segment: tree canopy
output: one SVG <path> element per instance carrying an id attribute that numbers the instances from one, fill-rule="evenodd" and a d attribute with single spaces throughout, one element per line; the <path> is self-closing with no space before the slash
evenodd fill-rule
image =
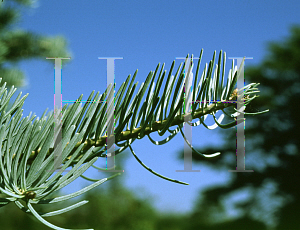
<path id="1" fill-rule="evenodd" d="M 210 229 L 246 229 L 246 226 L 251 226 L 255 229 L 265 229 L 269 227 L 276 229 L 298 229 L 298 209 L 300 204 L 299 175 L 300 177 L 299 163 L 300 157 L 299 153 L 300 143 L 298 134 L 299 126 L 297 101 L 300 95 L 300 25 L 293 25 L 290 30 L 290 35 L 285 41 L 275 42 L 270 42 L 268 46 L 268 54 L 260 65 L 245 67 L 245 81 L 261 81 L 261 89 L 260 100 L 255 100 L 245 110 L 252 113 L 258 109 L 270 108 L 270 113 L 247 119 L 245 129 L 245 145 L 246 169 L 253 169 L 254 173 L 231 173 L 231 179 L 228 184 L 221 186 L 215 186 L 199 192 L 198 202 L 190 219 L 205 215 L 205 218 L 198 218 L 198 223 L 194 222 L 192 227 L 187 229 L 193 229 L 206 226 Z M 217 159 L 212 159 L 205 161 L 196 154 L 193 154 L 193 161 L 209 166 L 215 170 L 233 169 L 235 165 L 235 130 L 231 130 L 224 136 L 226 145 L 220 147 L 224 153 Z M 229 202 L 237 211 L 240 216 L 232 217 L 229 213 Z M 214 152 L 219 150 L 213 146 L 207 146 L 202 152 Z M 247 198 L 234 200 L 234 197 L 244 194 Z M 181 159 L 184 153 L 180 153 Z"/>

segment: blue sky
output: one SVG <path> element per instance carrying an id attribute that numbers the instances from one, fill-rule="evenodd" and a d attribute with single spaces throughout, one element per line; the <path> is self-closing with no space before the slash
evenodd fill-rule
<path id="1" fill-rule="evenodd" d="M 255 0 L 249 1 L 161 1 L 132 1 L 108 1 L 92 0 L 88 1 L 54 0 L 50 1 L 40 0 L 35 4 L 35 8 L 21 7 L 21 20 L 15 27 L 50 36 L 63 35 L 69 43 L 68 48 L 72 53 L 71 62 L 62 69 L 62 94 L 63 100 L 75 100 L 82 94 L 85 101 L 93 90 L 103 93 L 106 87 L 106 61 L 97 59 L 100 57 L 123 57 L 123 60 L 115 60 L 115 72 L 116 92 L 129 74 L 133 75 L 136 69 L 140 70 L 136 78 L 139 87 L 151 70 L 155 70 L 158 63 L 165 63 L 165 69 L 169 70 L 172 62 L 177 57 L 184 57 L 189 53 L 198 57 L 203 47 L 204 53 L 200 68 L 201 73 L 204 67 L 211 59 L 215 50 L 219 53 L 221 49 L 227 53 L 226 77 L 232 62 L 227 57 L 253 57 L 253 60 L 247 60 L 245 66 L 259 64 L 266 53 L 266 42 L 274 40 L 279 41 L 289 35 L 289 25 L 300 23 L 300 2 L 295 0 L 285 1 L 268 0 L 262 1 Z M 145 164 L 154 170 L 166 176 L 189 183 L 188 186 L 173 183 L 157 177 L 146 170 L 136 161 L 129 151 L 124 152 L 128 157 L 124 165 L 125 172 L 122 176 L 123 183 L 138 195 L 143 197 L 150 196 L 154 198 L 153 204 L 162 211 L 171 211 L 183 213 L 191 210 L 200 189 L 215 183 L 226 183 L 231 173 L 226 171 L 213 172 L 194 163 L 192 169 L 201 169 L 200 173 L 182 173 L 174 171 L 183 169 L 183 162 L 177 160 L 178 152 L 183 150 L 184 140 L 179 133 L 173 140 L 162 146 L 155 146 L 146 138 L 134 142 L 132 146 L 135 152 Z M 26 116 L 32 111 L 40 117 L 45 109 L 53 110 L 53 91 L 54 87 L 53 74 L 54 63 L 38 60 L 21 61 L 19 66 L 26 74 L 27 86 L 17 90 L 24 94 L 29 93 L 23 108 Z M 209 130 L 199 126 L 193 128 L 193 145 L 199 149 L 209 143 L 217 145 L 222 143 L 222 138 L 216 130 Z M 63 190 L 65 193 L 77 190 L 90 183 L 80 179 Z M 95 178 L 104 177 L 97 170 L 91 169 L 85 175 Z M 99 160 L 97 166 L 103 166 L 106 162 Z M 158 135 L 151 135 L 156 139 L 162 140 Z M 176 60 L 176 67 L 178 68 L 180 60 Z M 221 130 L 225 135 L 227 130 Z"/>

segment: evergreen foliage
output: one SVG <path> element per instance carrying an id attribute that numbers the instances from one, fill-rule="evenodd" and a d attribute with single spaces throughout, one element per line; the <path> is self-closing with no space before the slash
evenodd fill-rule
<path id="1" fill-rule="evenodd" d="M 50 111 L 46 116 L 47 108 L 40 118 L 30 114 L 23 118 L 22 107 L 28 94 L 22 97 L 21 92 L 11 105 L 10 100 L 17 87 L 23 87 L 25 77 L 21 71 L 17 69 L 15 65 L 18 61 L 30 58 L 43 58 L 53 56 L 67 57 L 71 55 L 65 51 L 66 43 L 64 39 L 60 37 L 51 38 L 20 30 L 10 31 L 10 25 L 18 21 L 19 15 L 13 8 L 5 7 L 3 2 L 0 6 L 0 133 L 0 208 L 12 202 L 25 213 L 35 218 L 47 226 L 54 229 L 63 229 L 52 224 L 43 218 L 47 217 L 56 216 L 86 204 L 87 200 L 81 201 L 73 205 L 54 211 L 44 213 L 36 211 L 35 205 L 51 204 L 68 200 L 82 194 L 119 175 L 119 173 L 107 178 L 99 179 L 93 179 L 83 176 L 84 172 L 95 163 L 99 157 L 107 157 L 106 150 L 107 139 L 115 138 L 115 144 L 120 148 L 115 151 L 116 156 L 128 148 L 141 165 L 152 173 L 162 178 L 176 183 L 187 184 L 183 182 L 166 177 L 148 168 L 137 156 L 130 145 L 136 140 L 147 136 L 154 144 L 159 145 L 167 143 L 180 131 L 184 138 L 188 142 L 181 129 L 188 116 L 191 123 L 194 118 L 200 120 L 189 124 L 196 127 L 201 124 L 210 129 L 218 127 L 225 129 L 231 128 L 245 120 L 234 120 L 240 112 L 235 109 L 236 103 L 242 101 L 246 107 L 256 96 L 258 83 L 252 83 L 242 88 L 237 90 L 235 86 L 241 72 L 244 61 L 239 69 L 233 66 L 228 75 L 227 82 L 225 82 L 225 66 L 226 56 L 225 52 L 222 63 L 222 50 L 214 71 L 216 51 L 207 68 L 207 64 L 199 76 L 200 65 L 203 49 L 200 54 L 193 86 L 189 89 L 184 83 L 193 81 L 193 57 L 187 56 L 185 63 L 180 65 L 175 75 L 171 75 L 176 61 L 172 63 L 168 76 L 159 63 L 155 71 L 151 71 L 145 81 L 134 96 L 138 83 L 133 84 L 138 71 L 133 76 L 129 75 L 116 94 L 115 101 L 110 103 L 87 103 L 81 108 L 82 94 L 76 103 L 62 107 L 62 139 L 58 144 L 58 148 L 54 147 L 58 139 L 57 133 L 54 134 L 54 114 Z M 57 195 L 60 190 L 78 178 L 82 177 L 94 183 L 76 192 L 66 195 Z M 103 94 L 97 93 L 94 97 L 94 91 L 90 94 L 88 101 L 98 102 L 103 100 L 114 92 L 115 85 L 110 85 Z M 114 106 L 115 102 L 115 128 L 114 135 L 107 136 L 107 129 L 114 124 L 109 123 L 106 111 Z M 154 141 L 149 134 L 153 132 L 157 132 L 161 136 L 168 132 L 168 137 L 161 141 Z M 215 127 L 207 126 L 204 121 L 209 114 L 213 116 L 216 123 Z M 204 103 L 193 103 L 189 112 L 185 111 L 185 102 L 187 98 Z M 58 169 L 54 174 L 55 169 L 54 158 L 59 153 L 63 161 Z M 31 5 L 33 0 L 14 0 L 14 2 L 25 5 Z M 191 147 L 200 157 L 214 157 L 220 153 L 208 155 L 200 153 Z M 225 116 L 231 118 L 232 122 L 225 124 L 221 124 Z M 221 109 L 224 113 L 216 120 L 215 113 Z M 167 80 L 161 96 L 159 96 L 164 80 L 167 76 Z M 184 68 L 188 60 L 192 60 L 188 71 Z M 8 69 L 5 63 L 10 63 L 13 67 Z M 227 112 L 229 107 L 233 108 L 233 112 Z M 173 131 L 169 128 L 173 126 L 178 126 Z M 157 77 L 157 85 L 153 80 Z M 258 112 L 253 114 L 259 114 L 264 112 Z M 59 152 L 60 146 L 63 151 Z M 8 93 L 6 87 L 10 88 Z M 68 172 L 64 174 L 70 168 Z"/>
<path id="2" fill-rule="evenodd" d="M 52 111 L 45 116 L 47 108 L 41 118 L 34 119 L 36 115 L 22 118 L 22 108 L 24 101 L 28 94 L 22 97 L 20 93 L 10 109 L 7 109 L 8 102 L 16 89 L 12 87 L 8 94 L 4 84 L 0 90 L 0 110 L 1 114 L 0 143 L 1 148 L 0 163 L 0 175 L 1 207 L 13 201 L 22 211 L 34 216 L 40 221 L 49 227 L 55 229 L 64 229 L 53 225 L 45 220 L 44 217 L 62 214 L 87 203 L 87 201 L 82 201 L 63 209 L 46 213 L 38 213 L 31 204 L 50 204 L 67 200 L 80 195 L 116 176 L 121 174 L 119 173 L 107 178 L 95 180 L 84 176 L 83 178 L 96 182 L 78 191 L 67 195 L 49 198 L 52 193 L 66 186 L 84 173 L 100 157 L 107 157 L 105 153 L 106 149 L 106 131 L 108 126 L 107 121 L 106 108 L 113 105 L 105 103 L 87 103 L 82 107 L 80 102 L 83 95 L 79 97 L 77 102 L 69 106 L 65 105 L 62 110 L 62 139 L 59 143 L 63 150 L 60 156 L 63 160 L 58 172 L 54 173 L 54 157 L 59 148 L 54 149 L 54 144 L 57 138 L 54 134 L 54 116 Z M 184 184 L 186 183 L 165 177 L 151 170 L 138 159 L 131 146 L 132 142 L 147 136 L 156 144 L 164 144 L 171 140 L 182 128 L 185 116 L 185 94 L 205 103 L 194 103 L 190 113 L 191 121 L 196 118 L 200 120 L 190 125 L 197 126 L 202 123 L 206 128 L 210 128 L 203 122 L 209 113 L 213 116 L 218 126 L 225 129 L 232 127 L 245 120 L 235 120 L 227 124 L 221 124 L 224 114 L 217 120 L 214 114 L 221 109 L 227 117 L 237 117 L 240 112 L 233 108 L 235 113 L 229 114 L 224 109 L 235 106 L 236 100 L 243 100 L 246 105 L 256 98 L 257 88 L 258 83 L 252 83 L 234 92 L 236 82 L 241 73 L 243 61 L 239 69 L 230 69 L 226 85 L 224 81 L 226 53 L 224 53 L 222 77 L 220 82 L 222 50 L 219 55 L 218 63 L 213 74 L 213 69 L 216 52 L 208 67 L 203 70 L 200 80 L 198 82 L 199 68 L 203 51 L 202 49 L 199 59 L 194 84 L 195 88 L 185 91 L 185 77 L 193 79 L 193 57 L 189 59 L 187 57 L 182 69 L 180 65 L 174 78 L 172 72 L 175 62 L 171 66 L 162 96 L 158 96 L 166 73 L 163 65 L 158 75 L 158 82 L 155 87 L 154 79 L 159 69 L 159 63 L 154 73 L 150 72 L 145 82 L 140 87 L 137 94 L 132 99 L 137 83 L 132 87 L 137 71 L 130 82 L 131 76 L 122 84 L 115 97 L 115 144 L 120 147 L 115 153 L 117 155 L 129 147 L 136 159 L 148 170 L 156 175 L 173 182 Z M 111 93 L 114 88 L 111 84 L 103 94 L 97 93 L 93 99 L 94 90 L 87 100 L 95 102 L 104 100 L 109 92 Z M 157 131 L 160 136 L 167 132 L 171 133 L 165 140 L 158 142 L 153 141 L 149 134 Z M 184 71 L 187 60 L 192 61 L 187 76 Z M 248 96 L 243 98 L 239 97 L 242 90 Z M 61 175 L 68 167 L 73 167 L 65 175 Z M 140 108 L 141 99 L 147 95 L 145 100 Z M 174 130 L 168 129 L 175 125 L 179 126 Z M 202 157 L 212 157 L 198 152 Z M 168 104 L 172 105 L 168 112 Z M 181 135 L 186 139 L 182 130 Z M 24 205 L 19 201 L 25 201 Z M 263 112 L 253 113 L 258 114 Z"/>

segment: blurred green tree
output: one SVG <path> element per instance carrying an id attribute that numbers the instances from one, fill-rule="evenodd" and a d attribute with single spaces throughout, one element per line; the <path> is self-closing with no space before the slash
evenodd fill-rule
<path id="1" fill-rule="evenodd" d="M 269 54 L 259 66 L 246 66 L 245 71 L 245 81 L 260 81 L 262 90 L 259 100 L 254 101 L 251 105 L 246 108 L 246 112 L 254 112 L 259 108 L 265 107 L 270 108 L 270 113 L 253 118 L 247 119 L 245 131 L 246 169 L 253 169 L 254 173 L 230 173 L 231 179 L 227 184 L 210 187 L 204 191 L 200 191 L 193 213 L 190 217 L 194 224 L 187 229 L 194 229 L 200 227 L 211 229 L 247 229 L 247 225 L 254 227 L 248 229 L 299 229 L 299 223 L 298 217 L 300 202 L 300 170 L 299 166 L 300 158 L 299 152 L 300 146 L 300 141 L 298 133 L 300 123 L 298 118 L 299 108 L 297 102 L 300 98 L 300 25 L 293 25 L 291 29 L 291 35 L 284 41 L 270 43 L 268 47 Z M 236 134 L 235 130 L 227 131 L 225 137 L 225 145 L 217 147 L 209 146 L 201 151 L 208 153 L 214 152 L 221 148 L 224 153 L 216 158 L 205 161 L 196 154 L 193 154 L 193 161 L 217 171 L 224 170 L 233 170 L 236 166 L 235 154 L 236 150 L 235 142 Z M 231 216 L 232 209 L 236 210 L 239 216 Z M 182 151 L 178 157 L 183 158 Z M 238 197 L 244 195 L 245 197 Z"/>
<path id="2" fill-rule="evenodd" d="M 50 63 L 53 65 L 53 60 L 47 60 L 46 57 L 69 57 L 71 53 L 66 50 L 67 44 L 66 40 L 61 36 L 50 37 L 37 34 L 33 32 L 25 31 L 17 28 L 13 29 L 13 25 L 22 20 L 18 9 L 11 6 L 4 6 L 7 4 L 13 2 L 4 1 L 0 3 L 0 75 L 2 79 L 0 87 L 6 82 L 9 89 L 13 85 L 18 88 L 25 86 L 25 76 L 22 70 L 18 69 L 17 64 L 20 61 L 31 59 L 40 59 Z M 29 7 L 33 5 L 34 0 L 13 0 L 15 6 L 24 5 Z M 66 60 L 63 63 L 64 66 L 70 60 Z"/>

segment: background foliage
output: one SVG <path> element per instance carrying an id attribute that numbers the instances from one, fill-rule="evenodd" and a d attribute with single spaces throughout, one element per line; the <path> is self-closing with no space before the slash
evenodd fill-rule
<path id="1" fill-rule="evenodd" d="M 298 133 L 300 123 L 298 117 L 299 110 L 297 105 L 300 95 L 300 25 L 295 25 L 290 28 L 290 35 L 284 41 L 268 43 L 268 53 L 263 62 L 258 66 L 248 66 L 245 70 L 245 79 L 250 82 L 260 80 L 262 92 L 259 100 L 255 100 L 245 111 L 254 112 L 258 109 L 270 108 L 270 113 L 247 119 L 245 131 L 246 169 L 252 169 L 255 173 L 231 173 L 231 182 L 223 186 L 212 187 L 199 192 L 199 196 L 188 222 L 193 224 L 188 229 L 247 229 L 247 225 L 251 229 L 297 229 L 299 225 L 298 217 L 300 201 L 299 178 L 300 174 L 299 165 L 300 159 L 299 150 L 300 139 Z M 196 155 L 193 155 L 193 162 L 197 162 L 201 165 L 206 165 L 215 171 L 224 170 L 231 170 L 235 168 L 235 156 L 231 153 L 235 152 L 236 146 L 231 140 L 235 138 L 235 130 L 230 130 L 224 137 L 227 143 L 221 147 L 224 152 L 219 159 L 212 159 L 208 161 L 204 161 Z M 203 151 L 208 152 L 218 151 L 214 146 L 209 146 Z M 236 211 L 238 216 L 229 215 L 232 205 Z M 244 194 L 245 197 L 235 198 Z M 184 153 L 180 152 L 181 159 Z M 206 218 L 198 218 L 204 216 Z"/>

